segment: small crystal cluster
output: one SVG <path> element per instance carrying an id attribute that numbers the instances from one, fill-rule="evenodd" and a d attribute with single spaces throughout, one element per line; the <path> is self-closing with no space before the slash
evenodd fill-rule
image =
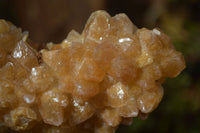
<path id="1" fill-rule="evenodd" d="M 47 44 L 48 49 L 44 49 L 39 52 L 30 47 L 26 40 L 28 35 L 8 22 L 0 19 L 0 128 L 7 127 L 18 132 L 29 133 L 114 133 L 119 124 L 131 124 L 132 117 L 144 117 L 155 109 L 161 100 L 163 95 L 163 89 L 161 85 L 164 81 L 166 77 L 175 77 L 184 69 L 185 63 L 182 54 L 176 51 L 168 36 L 157 29 L 150 30 L 143 28 L 138 30 L 124 13 L 111 17 L 104 11 L 97 11 L 92 14 L 88 21 L 81 35 L 75 31 L 73 29 L 61 44 L 56 45 L 52 43 Z"/>

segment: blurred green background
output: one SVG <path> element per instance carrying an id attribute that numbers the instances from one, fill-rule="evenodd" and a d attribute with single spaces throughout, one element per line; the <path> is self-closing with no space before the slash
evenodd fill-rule
<path id="1" fill-rule="evenodd" d="M 177 50 L 183 53 L 185 57 L 187 68 L 177 77 L 173 79 L 167 79 L 164 85 L 165 90 L 165 94 L 162 101 L 157 109 L 149 115 L 148 119 L 142 120 L 134 117 L 132 126 L 120 126 L 117 133 L 177 133 L 200 133 L 200 1 L 198 0 L 14 0 L 0 0 L 0 18 L 8 20 L 25 30 L 29 31 L 30 37 L 32 41 L 38 43 L 33 43 L 38 50 L 47 42 L 52 41 L 57 43 L 63 40 L 71 29 L 74 29 L 81 32 L 87 19 L 92 12 L 99 9 L 103 9 L 108 11 L 112 15 L 123 12 L 127 14 L 134 24 L 140 28 L 145 27 L 152 29 L 154 27 L 158 27 L 170 36 Z"/>

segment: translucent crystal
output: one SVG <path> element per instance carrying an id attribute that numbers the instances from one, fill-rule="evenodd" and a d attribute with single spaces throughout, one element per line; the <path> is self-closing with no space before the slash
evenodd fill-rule
<path id="1" fill-rule="evenodd" d="M 61 125 L 64 121 L 64 115 L 67 105 L 68 107 L 69 102 L 68 97 L 64 94 L 56 90 L 51 90 L 46 92 L 41 96 L 40 103 L 40 112 L 43 119 L 45 123 L 52 125 L 58 126 Z"/>
<path id="2" fill-rule="evenodd" d="M 115 127 L 121 122 L 121 118 L 117 110 L 113 109 L 105 109 L 102 113 L 101 111 L 101 116 L 103 120 L 108 126 Z"/>
<path id="3" fill-rule="evenodd" d="M 12 125 L 14 129 L 19 130 L 26 130 L 32 127 L 35 123 L 37 119 L 37 115 L 36 114 L 32 109 L 25 107 L 19 107 L 15 109 L 10 112 L 10 114 L 11 120 L 13 125 Z"/>
<path id="4" fill-rule="evenodd" d="M 68 35 L 60 44 L 48 43 L 47 48 L 38 52 L 32 48 L 27 42 L 28 32 L 23 32 L 10 23 L 4 20 L 0 20 L 0 127 L 0 131 L 5 132 L 7 128 L 24 133 L 114 133 L 120 123 L 128 125 L 132 124 L 132 117 L 147 118 L 148 114 L 154 110 L 159 104 L 164 93 L 162 85 L 166 77 L 176 77 L 185 67 L 185 62 L 182 54 L 176 51 L 168 36 L 157 29 L 149 30 L 145 28 L 139 29 L 135 26 L 125 14 L 118 14 L 112 17 L 106 11 L 98 11 L 93 13 L 88 20 L 82 34 L 72 30 Z"/>
<path id="5" fill-rule="evenodd" d="M 116 83 L 118 84 L 115 84 L 109 88 L 107 89 L 108 101 L 110 105 L 110 106 L 115 107 L 120 107 L 126 104 L 126 103 L 128 99 L 128 88 L 120 82 Z"/>
<path id="6" fill-rule="evenodd" d="M 70 123 L 73 125 L 76 125 L 81 123 L 85 121 L 91 117 L 93 116 L 91 115 L 93 115 L 95 111 L 94 107 L 93 107 L 87 102 L 81 103 L 78 101 L 74 99 L 73 102 L 73 108 L 72 115 L 70 119 Z"/>

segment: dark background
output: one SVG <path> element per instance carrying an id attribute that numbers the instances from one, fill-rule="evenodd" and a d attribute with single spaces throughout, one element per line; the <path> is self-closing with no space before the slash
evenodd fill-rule
<path id="1" fill-rule="evenodd" d="M 177 77 L 173 79 L 167 79 L 164 85 L 165 91 L 164 97 L 158 108 L 153 112 L 149 116 L 145 121 L 134 117 L 132 126 L 120 126 L 117 133 L 177 133 L 200 133 L 200 1 L 198 0 L 120 0 L 43 0 L 0 0 L 0 18 L 8 20 L 24 30 L 29 31 L 30 39 L 37 44 L 38 49 L 42 47 L 46 43 L 52 41 L 55 43 L 59 43 L 66 37 L 68 32 L 72 29 L 74 29 L 81 32 L 91 12 L 99 9 L 103 9 L 107 11 L 112 15 L 123 12 L 127 14 L 133 22 L 136 25 L 140 28 L 145 27 L 152 29 L 154 27 L 158 27 L 170 36 L 177 50 L 183 53 L 185 57 L 187 68 Z"/>

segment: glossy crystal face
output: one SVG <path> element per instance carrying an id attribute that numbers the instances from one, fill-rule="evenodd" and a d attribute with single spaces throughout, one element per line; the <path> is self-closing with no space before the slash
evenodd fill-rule
<path id="1" fill-rule="evenodd" d="M 120 123 L 127 124 L 131 124 L 132 117 L 139 117 L 147 115 L 155 109 L 161 101 L 163 94 L 162 84 L 166 77 L 176 77 L 185 67 L 185 62 L 182 54 L 176 51 L 168 36 L 157 29 L 149 30 L 145 28 L 139 29 L 133 24 L 125 14 L 118 14 L 112 17 L 104 11 L 96 11 L 90 17 L 81 35 L 72 29 L 65 40 L 59 44 L 55 44 L 51 43 L 47 44 L 47 48 L 38 52 L 29 46 L 27 42 L 27 33 L 20 30 L 8 22 L 0 19 L 0 118 L 0 124 L 13 130 L 25 133 L 86 133 L 114 133 Z"/>

